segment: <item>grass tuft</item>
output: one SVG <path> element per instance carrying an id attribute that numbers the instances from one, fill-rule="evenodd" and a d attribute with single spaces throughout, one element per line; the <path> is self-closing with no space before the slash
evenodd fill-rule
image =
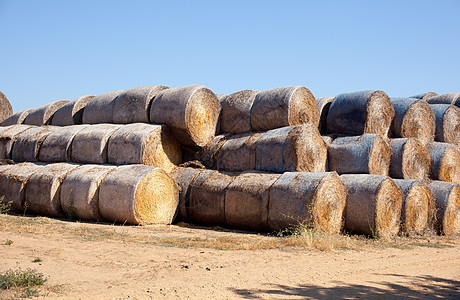
<path id="1" fill-rule="evenodd" d="M 15 270 L 9 269 L 4 274 L 0 274 L 0 289 L 5 290 L 15 288 L 29 288 L 43 285 L 47 280 L 43 274 L 34 269 L 29 269 L 23 270 L 19 268 Z"/>

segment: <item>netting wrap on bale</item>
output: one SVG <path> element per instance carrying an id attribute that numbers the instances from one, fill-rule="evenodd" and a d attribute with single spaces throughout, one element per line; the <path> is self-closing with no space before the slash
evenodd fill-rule
<path id="1" fill-rule="evenodd" d="M 428 178 L 430 173 L 431 165 L 430 153 L 429 153 L 427 148 L 417 139 L 413 138 L 398 138 L 394 139 L 391 139 L 389 144 L 392 149 L 389 177 L 395 178 L 423 180 Z"/>
<path id="2" fill-rule="evenodd" d="M 9 101 L 5 95 L 0 91 L 0 123 L 1 123 L 13 114 L 13 110 L 11 105 Z"/>
<path id="3" fill-rule="evenodd" d="M 38 157 L 38 161 L 49 162 L 71 162 L 71 145 L 74 138 L 77 133 L 85 128 L 91 125 L 73 125 L 71 126 L 66 126 L 55 130 L 47 135 L 40 147 Z"/>
<path id="4" fill-rule="evenodd" d="M 23 131 L 15 136 L 15 141 L 12 148 L 11 153 L 11 158 L 16 162 L 33 162 L 39 160 L 39 151 L 41 146 L 43 142 L 49 134 L 56 130 L 56 127 L 52 126 L 46 126 L 42 127 L 31 127 Z"/>
<path id="5" fill-rule="evenodd" d="M 321 97 L 316 99 L 320 116 L 319 127 L 320 132 L 323 134 L 327 133 L 327 119 L 329 111 L 329 109 L 334 99 L 334 97 Z"/>
<path id="6" fill-rule="evenodd" d="M 118 167 L 105 176 L 100 184 L 99 197 L 99 212 L 104 219 L 113 222 L 145 225 L 143 224 L 170 224 L 175 216 L 178 204 L 179 198 L 178 190 L 175 182 L 166 172 L 159 168 L 150 166 L 140 165 L 127 165 Z"/>
<path id="7" fill-rule="evenodd" d="M 11 126 L 0 128 L 0 159 L 10 159 L 12 158 L 11 153 L 12 148 L 18 134 L 32 127 L 29 125 L 11 125 Z"/>
<path id="8" fill-rule="evenodd" d="M 460 235 L 460 186 L 457 184 L 439 181 L 433 181 L 429 186 L 434 196 L 437 210 L 436 219 L 436 228 L 438 232 L 447 235 Z"/>
<path id="9" fill-rule="evenodd" d="M 67 100 L 58 100 L 44 105 L 31 111 L 24 120 L 23 123 L 24 124 L 40 126 L 45 125 L 49 125 L 53 116 L 57 110 L 70 101 Z"/>
<path id="10" fill-rule="evenodd" d="M 345 229 L 351 233 L 363 234 L 387 238 L 398 234 L 400 227 L 400 221 L 403 198 L 403 194 L 400 188 L 394 182 L 391 178 L 385 176 L 362 174 L 348 174 L 340 176 L 348 190 L 347 201 L 345 211 Z"/>
<path id="11" fill-rule="evenodd" d="M 431 97 L 426 101 L 430 104 L 449 104 L 454 105 L 458 107 L 460 107 L 460 93 L 448 93 L 446 94 L 439 95 Z"/>
<path id="12" fill-rule="evenodd" d="M 58 109 L 53 116 L 51 120 L 51 125 L 62 126 L 75 125 L 82 124 L 83 112 L 88 102 L 96 96 L 90 95 L 85 95 L 67 103 Z"/>
<path id="13" fill-rule="evenodd" d="M 82 122 L 84 124 L 112 123 L 113 123 L 114 100 L 123 90 L 117 90 L 104 93 L 96 96 L 89 101 L 86 105 L 83 111 Z"/>
<path id="14" fill-rule="evenodd" d="M 251 124 L 251 118 L 250 114 L 253 103 L 256 95 L 259 91 L 255 90 L 244 90 L 222 97 L 221 105 L 220 124 L 220 133 L 228 133 L 237 134 L 244 133 L 252 131 Z"/>
<path id="15" fill-rule="evenodd" d="M 214 93 L 209 89 L 201 85 L 193 85 L 189 86 L 162 90 L 153 100 L 150 109 L 150 122 L 157 124 L 164 124 L 169 126 L 177 140 L 182 144 L 193 148 L 202 147 L 210 142 L 214 138 L 221 107 L 219 101 Z"/>
<path id="16" fill-rule="evenodd" d="M 460 153 L 459 149 L 455 146 L 448 143 L 434 142 L 428 146 L 428 150 L 430 154 L 431 162 L 431 179 L 437 180 L 456 183 L 460 183 Z"/>
<path id="17" fill-rule="evenodd" d="M 341 94 L 335 97 L 329 109 L 327 120 L 327 129 L 328 133 L 336 133 L 354 135 L 360 135 L 364 133 L 372 133 L 379 134 L 384 137 L 388 136 L 389 131 L 395 112 L 389 97 L 383 91 L 362 91 L 357 92 Z"/>
<path id="18" fill-rule="evenodd" d="M 445 142 L 455 144 L 460 144 L 460 108 L 456 106 L 447 104 L 430 104 L 431 107 L 434 113 L 436 120 L 436 131 L 435 140 L 439 142 Z"/>
<path id="19" fill-rule="evenodd" d="M 19 124 L 22 124 L 27 116 L 34 110 L 32 109 L 28 109 L 21 111 L 14 114 L 5 119 L 1 124 L 1 126 L 7 126 Z"/>
<path id="20" fill-rule="evenodd" d="M 257 142 L 264 133 L 252 133 L 248 134 L 236 135 L 228 138 L 215 151 L 211 148 L 208 150 L 214 151 L 213 157 L 215 158 L 215 165 L 211 168 L 221 170 L 233 171 L 256 170 L 256 152 Z M 211 154 L 207 155 L 211 157 Z"/>
<path id="21" fill-rule="evenodd" d="M 388 175 L 391 156 L 391 149 L 386 141 L 380 136 L 376 134 L 365 134 L 361 136 L 341 137 L 335 139 L 329 147 L 328 152 L 328 166 L 330 171 L 335 171 L 340 174 L 367 174 Z"/>

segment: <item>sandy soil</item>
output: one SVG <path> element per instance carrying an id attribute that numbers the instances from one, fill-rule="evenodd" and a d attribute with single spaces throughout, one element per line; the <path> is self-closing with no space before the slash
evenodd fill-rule
<path id="1" fill-rule="evenodd" d="M 52 299 L 203 299 L 328 299 L 332 298 L 355 299 L 359 298 L 416 299 L 434 298 L 460 299 L 460 240 L 430 237 L 412 239 L 402 238 L 389 242 L 349 238 L 336 242 L 332 239 L 315 244 L 291 243 L 279 237 L 270 237 L 243 233 L 176 226 L 150 227 L 134 227 L 72 222 L 63 220 L 4 215 L 0 215 L 0 274 L 11 268 L 34 268 L 47 275 L 48 281 L 39 291 L 43 298 Z M 0 298 L 9 298 L 15 294 L 10 291 L 0 291 Z M 321 250 L 321 243 L 327 243 L 325 252 Z M 7 245 L 6 240 L 11 240 L 13 244 Z M 32 262 L 39 257 L 42 262 Z M 237 247 L 230 246 L 233 241 Z"/>

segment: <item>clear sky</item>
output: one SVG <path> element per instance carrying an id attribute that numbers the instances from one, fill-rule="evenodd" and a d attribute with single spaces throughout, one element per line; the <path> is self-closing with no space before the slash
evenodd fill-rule
<path id="1" fill-rule="evenodd" d="M 15 112 L 28 108 L 34 108 L 55 100 L 66 99 L 71 100 L 79 96 L 160 83 L 172 87 L 194 84 L 203 84 L 217 93 L 231 93 L 246 89 L 265 89 L 293 85 L 303 85 L 309 88 L 316 97 L 334 96 L 340 93 L 370 89 L 381 89 L 391 96 L 409 96 L 429 91 L 440 93 L 460 92 L 460 0 L 418 1 L 235 1 L 96 1 L 46 1 L 0 0 L 0 90 L 9 98 Z"/>

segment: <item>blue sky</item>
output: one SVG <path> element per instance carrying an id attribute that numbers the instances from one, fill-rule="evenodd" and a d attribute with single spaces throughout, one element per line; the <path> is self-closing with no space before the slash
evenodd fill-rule
<path id="1" fill-rule="evenodd" d="M 460 1 L 184 1 L 36 1 L 0 0 L 0 90 L 9 98 L 15 112 L 28 108 L 33 108 L 55 100 L 66 99 L 71 100 L 79 96 L 154 84 L 161 84 L 175 87 L 193 84 L 204 84 L 217 93 L 230 93 L 246 89 L 265 89 L 293 85 L 303 85 L 309 88 L 316 97 L 334 96 L 340 93 L 368 89 L 380 89 L 392 96 L 408 96 L 428 91 L 440 93 L 460 92 Z"/>

